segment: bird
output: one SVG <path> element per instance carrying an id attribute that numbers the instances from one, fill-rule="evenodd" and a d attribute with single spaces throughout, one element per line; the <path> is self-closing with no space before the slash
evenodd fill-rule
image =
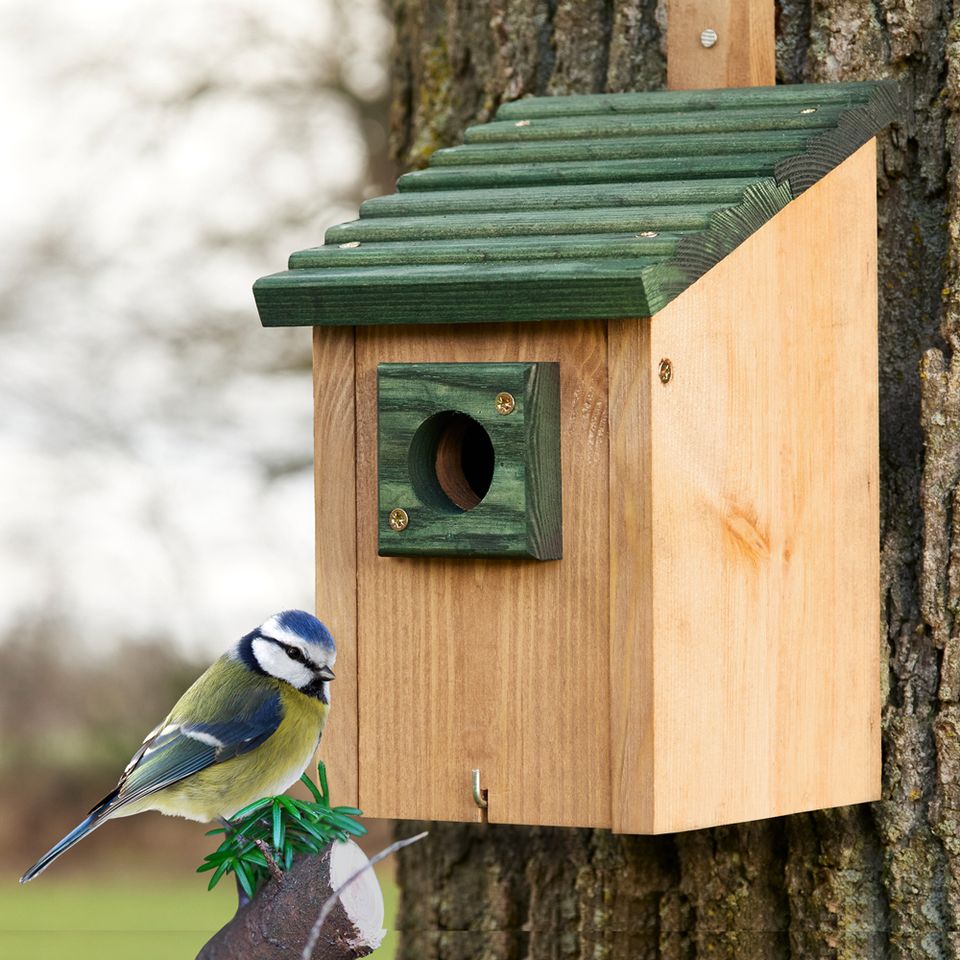
<path id="1" fill-rule="evenodd" d="M 120 777 L 116 787 L 89 811 L 89 815 L 24 873 L 19 883 L 28 883 L 80 840 L 109 820 L 151 810 L 197 821 L 228 820 L 231 815 L 259 799 L 281 793 L 300 778 L 317 749 L 329 709 L 337 646 L 322 621 L 301 610 L 285 610 L 274 615 L 234 644 L 187 689 L 164 720 L 147 735 Z"/>

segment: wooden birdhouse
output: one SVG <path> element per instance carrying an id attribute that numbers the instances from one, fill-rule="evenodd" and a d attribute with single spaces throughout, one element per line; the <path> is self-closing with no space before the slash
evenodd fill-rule
<path id="1" fill-rule="evenodd" d="M 370 816 L 606 827 L 635 834 L 675 831 L 876 799 L 880 788 L 877 325 L 875 135 L 895 114 L 896 89 L 884 82 L 523 99 L 500 107 L 494 121 L 467 130 L 464 145 L 436 152 L 428 168 L 401 177 L 396 194 L 364 202 L 358 220 L 328 229 L 325 245 L 293 254 L 287 271 L 256 282 L 256 299 L 264 325 L 315 327 L 317 606 L 341 649 L 325 749 L 340 802 L 354 801 Z"/>

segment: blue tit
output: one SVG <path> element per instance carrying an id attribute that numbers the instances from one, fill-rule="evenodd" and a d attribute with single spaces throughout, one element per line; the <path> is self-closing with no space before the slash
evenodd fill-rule
<path id="1" fill-rule="evenodd" d="M 181 697 L 166 718 L 147 736 L 120 777 L 117 787 L 95 806 L 84 821 L 62 839 L 20 878 L 21 884 L 30 881 L 78 841 L 110 819 L 151 810 L 199 821 L 225 818 L 258 799 L 283 792 L 299 778 L 316 751 L 329 708 L 329 688 L 336 656 L 335 643 L 324 625 L 308 613 L 292 609 L 279 613 L 245 636 L 206 670 Z"/>

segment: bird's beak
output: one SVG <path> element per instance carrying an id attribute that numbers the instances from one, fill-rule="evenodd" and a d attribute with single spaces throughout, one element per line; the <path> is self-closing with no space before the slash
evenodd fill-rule
<path id="1" fill-rule="evenodd" d="M 322 680 L 327 681 L 335 679 L 335 674 L 329 666 L 323 666 L 318 671 L 318 675 Z"/>

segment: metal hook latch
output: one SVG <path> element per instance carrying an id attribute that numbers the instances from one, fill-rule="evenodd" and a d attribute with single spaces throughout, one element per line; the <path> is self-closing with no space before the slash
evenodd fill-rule
<path id="1" fill-rule="evenodd" d="M 487 809 L 488 802 L 485 796 L 486 791 L 481 790 L 480 781 L 480 770 L 477 768 L 472 770 L 472 793 L 473 799 L 478 808 Z"/>

